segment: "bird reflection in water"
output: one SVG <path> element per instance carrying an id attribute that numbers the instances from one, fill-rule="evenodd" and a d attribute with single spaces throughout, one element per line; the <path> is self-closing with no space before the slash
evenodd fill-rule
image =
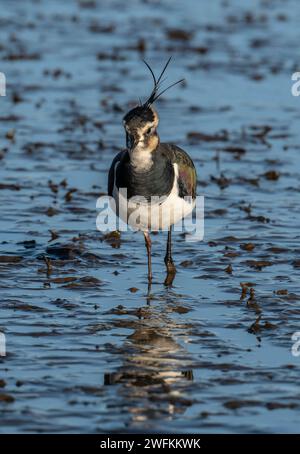
<path id="1" fill-rule="evenodd" d="M 160 311 L 155 311 L 149 307 L 139 309 L 143 315 L 134 323 L 134 332 L 128 336 L 126 341 L 123 345 L 123 365 L 116 372 L 104 374 L 104 385 L 117 385 L 119 398 L 113 405 L 122 408 L 126 407 L 131 416 L 133 424 L 156 418 L 165 418 L 172 419 L 178 414 L 183 414 L 188 407 L 193 403 L 190 398 L 186 397 L 186 393 L 193 380 L 193 371 L 189 368 L 191 363 L 186 350 L 174 338 L 174 334 L 183 343 L 188 341 L 188 333 L 192 326 L 188 323 L 176 321 Z"/>

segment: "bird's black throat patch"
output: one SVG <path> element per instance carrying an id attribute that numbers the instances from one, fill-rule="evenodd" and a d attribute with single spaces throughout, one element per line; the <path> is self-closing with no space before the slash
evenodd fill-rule
<path id="1" fill-rule="evenodd" d="M 123 188 L 127 188 L 127 198 L 129 199 L 135 196 L 140 196 L 145 197 L 147 201 L 151 201 L 151 196 L 156 196 L 160 197 L 169 195 L 172 189 L 174 180 L 174 170 L 171 162 L 163 155 L 154 151 L 153 154 L 153 166 L 147 171 L 137 172 L 130 162 L 129 152 L 124 153 L 123 157 L 118 166 L 116 172 L 116 185 L 118 189 Z"/>

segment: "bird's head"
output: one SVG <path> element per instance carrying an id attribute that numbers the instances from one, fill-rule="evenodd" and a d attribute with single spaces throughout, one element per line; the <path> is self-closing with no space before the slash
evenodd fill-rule
<path id="1" fill-rule="evenodd" d="M 161 91 L 159 90 L 163 81 L 162 78 L 170 62 L 171 58 L 169 58 L 157 80 L 153 72 L 153 71 L 147 62 L 144 62 L 150 71 L 154 82 L 154 86 L 150 95 L 146 101 L 142 105 L 142 103 L 131 110 L 124 116 L 123 123 L 126 134 L 126 144 L 128 151 L 135 150 L 135 149 L 152 151 L 156 149 L 159 143 L 159 138 L 157 132 L 157 127 L 159 122 L 159 118 L 157 113 L 153 106 L 153 104 L 166 90 L 183 81 L 182 79 L 172 84 Z"/>
<path id="2" fill-rule="evenodd" d="M 123 122 L 126 134 L 126 145 L 128 150 L 132 150 L 136 148 L 143 149 L 149 149 L 153 150 L 157 147 L 159 140 L 156 127 L 157 128 L 159 120 L 158 116 L 155 110 L 152 106 L 142 106 L 138 106 L 128 112 L 124 117 Z"/>

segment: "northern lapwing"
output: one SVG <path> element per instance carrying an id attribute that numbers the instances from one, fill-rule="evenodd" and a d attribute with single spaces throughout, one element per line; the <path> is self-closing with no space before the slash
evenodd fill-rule
<path id="1" fill-rule="evenodd" d="M 144 62 L 150 71 L 154 82 L 153 90 L 146 101 L 131 110 L 124 116 L 123 120 L 126 136 L 126 149 L 118 153 L 111 164 L 108 179 L 108 194 L 114 198 L 116 205 L 116 214 L 135 229 L 143 232 L 148 256 L 148 283 L 151 284 L 152 278 L 150 231 L 168 230 L 168 235 L 165 262 L 167 270 L 166 285 L 172 284 L 176 271 L 171 252 L 171 230 L 173 225 L 192 212 L 195 205 L 196 193 L 196 171 L 192 160 L 186 152 L 174 144 L 170 143 L 161 143 L 157 130 L 159 118 L 153 104 L 166 90 L 183 81 L 183 79 L 176 82 L 161 91 L 162 78 L 170 62 L 170 57 L 157 80 L 148 63 Z"/>

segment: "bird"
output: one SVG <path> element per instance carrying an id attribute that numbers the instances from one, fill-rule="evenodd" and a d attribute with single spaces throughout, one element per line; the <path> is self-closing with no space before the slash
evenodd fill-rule
<path id="1" fill-rule="evenodd" d="M 154 104 L 168 89 L 184 81 L 181 79 L 162 90 L 163 77 L 170 62 L 171 56 L 164 66 L 158 78 L 148 63 L 143 60 L 150 72 L 154 83 L 153 89 L 145 102 L 139 104 L 126 113 L 123 120 L 126 138 L 126 148 L 118 153 L 113 160 L 108 173 L 108 195 L 114 200 L 115 211 L 118 216 L 135 230 L 143 232 L 147 251 L 148 271 L 148 286 L 152 281 L 151 244 L 151 231 L 168 231 L 165 259 L 164 257 L 167 273 L 164 283 L 168 286 L 172 285 L 176 272 L 176 268 L 172 256 L 172 226 L 184 218 L 192 212 L 195 205 L 197 176 L 193 161 L 185 151 L 173 143 L 162 143 L 157 130 L 159 121 L 159 117 Z"/>

